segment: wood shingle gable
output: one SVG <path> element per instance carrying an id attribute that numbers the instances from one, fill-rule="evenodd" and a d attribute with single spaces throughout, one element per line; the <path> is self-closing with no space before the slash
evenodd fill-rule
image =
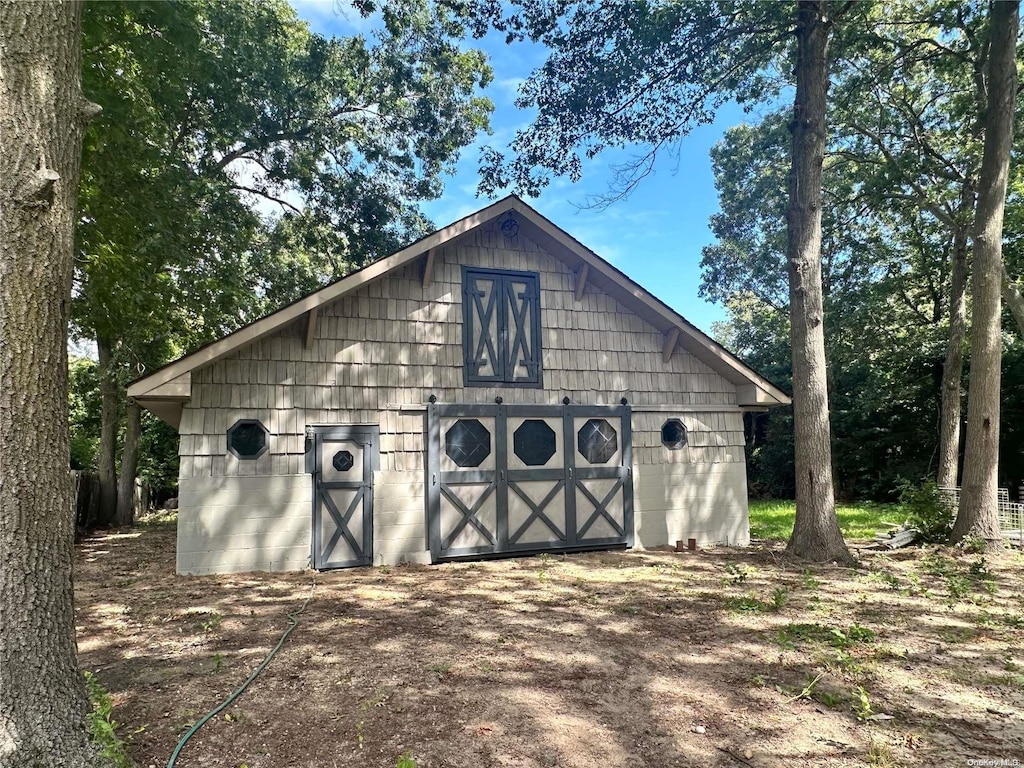
<path id="1" fill-rule="evenodd" d="M 687 351 L 736 387 L 738 406 L 759 408 L 790 403 L 788 396 L 632 280 L 517 197 L 509 196 L 425 237 L 394 254 L 369 265 L 139 379 L 129 386 L 128 395 L 176 427 L 182 405 L 189 397 L 192 374 L 292 325 L 299 325 L 304 348 L 311 349 L 319 327 L 334 314 L 327 306 L 366 287 L 372 290 L 381 278 L 414 267 L 424 288 L 435 278 L 435 262 L 440 251 L 504 216 L 513 215 L 524 235 L 567 266 L 574 277 L 571 297 L 580 302 L 587 291 L 602 292 L 663 334 L 662 358 L 667 363 L 678 348 Z M 366 317 L 357 309 L 354 318 Z M 573 312 L 572 306 L 558 311 Z"/>

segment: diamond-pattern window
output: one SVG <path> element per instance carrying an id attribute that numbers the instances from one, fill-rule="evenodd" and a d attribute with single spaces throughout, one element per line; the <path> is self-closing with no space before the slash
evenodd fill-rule
<path id="1" fill-rule="evenodd" d="M 445 434 L 445 450 L 447 454 L 455 464 L 461 467 L 477 467 L 491 454 L 491 434 L 478 419 L 459 419 Z"/>
<path id="2" fill-rule="evenodd" d="M 513 435 L 513 447 L 516 456 L 528 466 L 543 466 L 549 461 L 556 451 L 556 438 L 554 430 L 543 420 L 525 420 L 515 431 Z"/>
<path id="3" fill-rule="evenodd" d="M 268 433 L 260 421 L 253 419 L 240 419 L 227 430 L 227 446 L 229 451 L 239 459 L 256 459 L 268 449 Z"/>
<path id="4" fill-rule="evenodd" d="M 670 450 L 679 450 L 685 447 L 688 441 L 687 431 L 685 426 L 680 419 L 669 419 L 663 425 L 661 429 L 661 437 L 663 445 Z"/>
<path id="5" fill-rule="evenodd" d="M 352 453 L 346 450 L 336 452 L 332 460 L 332 464 L 335 469 L 340 472 L 347 472 L 354 466 L 354 458 Z"/>
<path id="6" fill-rule="evenodd" d="M 580 429 L 578 433 L 578 451 L 590 464 L 603 464 L 608 462 L 618 451 L 617 433 L 613 426 L 605 419 L 589 419 Z"/>

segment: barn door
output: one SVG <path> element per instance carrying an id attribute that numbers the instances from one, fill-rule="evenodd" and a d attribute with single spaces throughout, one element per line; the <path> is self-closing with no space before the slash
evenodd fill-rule
<path id="1" fill-rule="evenodd" d="M 373 426 L 342 426 L 338 427 L 313 427 L 314 443 L 311 459 L 314 489 L 313 530 L 313 567 L 318 570 L 372 564 L 373 472 L 378 462 L 379 427 Z"/>
<path id="2" fill-rule="evenodd" d="M 569 455 L 567 472 L 575 521 L 575 545 L 583 547 L 597 547 L 622 543 L 633 546 L 632 450 L 630 410 L 625 406 L 567 406 L 565 423 L 567 439 L 574 440 Z"/>
<path id="3" fill-rule="evenodd" d="M 481 555 L 633 545 L 633 526 L 630 413 L 627 406 L 433 405 L 428 408 L 428 537 L 433 560 Z"/>
<path id="4" fill-rule="evenodd" d="M 564 549 L 574 545 L 574 524 L 571 504 L 567 504 L 567 467 L 562 408 L 558 406 L 508 406 L 504 411 L 506 443 L 506 459 L 504 470 L 508 536 L 503 549 L 510 552 L 544 549 Z"/>
<path id="5" fill-rule="evenodd" d="M 503 526 L 504 514 L 498 507 L 504 500 L 498 489 L 500 478 L 498 469 L 503 460 L 498 454 L 502 447 L 500 430 L 503 426 L 497 405 L 432 406 L 428 410 L 429 427 L 428 444 L 428 537 L 434 561 L 443 556 L 481 555 L 499 551 L 506 532 Z"/>

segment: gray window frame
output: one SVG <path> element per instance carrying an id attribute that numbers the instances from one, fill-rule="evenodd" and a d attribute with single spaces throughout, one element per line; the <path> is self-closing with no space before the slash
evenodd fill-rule
<path id="1" fill-rule="evenodd" d="M 504 270 L 462 266 L 463 352 L 463 379 L 465 387 L 493 386 L 535 388 L 543 388 L 541 315 L 540 306 L 540 273 L 511 270 Z M 469 289 L 472 276 L 484 276 L 495 280 L 495 290 L 500 291 L 501 301 L 496 303 L 498 337 L 497 350 L 501 371 L 489 376 L 474 373 L 475 357 L 473 349 L 473 324 L 474 312 Z M 533 296 L 530 308 L 531 332 L 529 341 L 532 357 L 536 362 L 536 373 L 530 378 L 512 379 L 506 370 L 509 362 L 510 330 L 508 320 L 508 303 L 506 299 L 506 287 L 511 280 L 533 283 Z"/>
<path id="2" fill-rule="evenodd" d="M 228 451 L 239 460 L 247 461 L 257 459 L 269 450 L 269 443 L 270 433 L 259 419 L 246 418 L 237 420 L 226 432 L 226 443 Z M 258 425 L 264 434 L 263 448 L 253 455 L 244 455 L 239 453 L 232 445 L 231 439 L 233 431 L 234 432 L 239 426 Z"/>

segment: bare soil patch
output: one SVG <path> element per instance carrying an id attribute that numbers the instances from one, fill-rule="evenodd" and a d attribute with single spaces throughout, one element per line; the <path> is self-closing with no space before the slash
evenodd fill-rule
<path id="1" fill-rule="evenodd" d="M 419 767 L 520 766 L 524 767 L 966 765 L 968 759 L 1024 759 L 1024 581 L 1020 554 L 981 557 L 954 550 L 906 550 L 890 555 L 864 554 L 861 569 L 809 568 L 785 562 L 772 546 L 683 553 L 663 551 L 611 552 L 418 567 L 366 568 L 319 574 L 176 577 L 173 523 L 92 537 L 79 546 L 76 576 L 80 660 L 114 696 L 114 716 L 138 766 L 163 766 L 185 729 L 236 689 L 277 641 L 293 613 L 313 594 L 292 636 L 265 672 L 231 708 L 204 727 L 182 752 L 179 768 L 308 766 L 390 768 L 409 752 Z"/>

